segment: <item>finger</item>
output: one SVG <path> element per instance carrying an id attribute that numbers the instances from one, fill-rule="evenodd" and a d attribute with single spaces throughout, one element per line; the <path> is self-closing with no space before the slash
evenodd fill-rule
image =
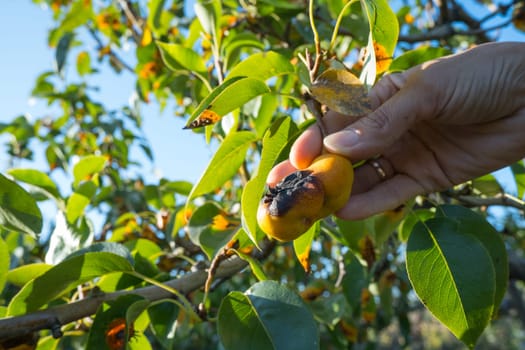
<path id="1" fill-rule="evenodd" d="M 269 186 L 273 187 L 285 177 L 290 174 L 297 170 L 291 163 L 288 159 L 284 161 L 279 163 L 274 167 L 272 168 L 267 177 L 266 181 Z"/>
<path id="2" fill-rule="evenodd" d="M 393 177 L 395 172 L 394 168 L 388 160 L 380 156 L 379 158 L 370 160 L 355 168 L 354 171 L 354 182 L 352 192 L 354 195 L 368 191 L 380 183 Z"/>
<path id="3" fill-rule="evenodd" d="M 424 189 L 416 182 L 405 175 L 397 175 L 392 178 L 375 186 L 367 192 L 352 194 L 347 204 L 335 214 L 340 218 L 348 220 L 360 220 L 385 211 L 394 209 L 405 203 L 417 195 L 424 193 Z"/>
<path id="4" fill-rule="evenodd" d="M 370 102 L 373 110 L 377 108 L 384 103 L 389 99 L 403 87 L 406 83 L 406 74 L 394 73 L 383 76 L 372 88 L 369 93 Z"/>
<path id="5" fill-rule="evenodd" d="M 303 169 L 309 166 L 316 157 L 322 153 L 323 149 L 323 137 L 321 130 L 317 124 L 314 124 L 304 131 L 293 144 L 290 153 L 290 162 L 298 169 Z M 356 121 L 359 117 L 350 117 L 332 111 L 328 111 L 323 118 L 323 123 L 326 129 L 329 134 L 340 130 L 344 128 L 348 125 Z"/>
<path id="6" fill-rule="evenodd" d="M 291 163 L 298 169 L 303 169 L 309 166 L 312 162 L 314 158 L 321 154 L 323 145 L 322 140 L 322 135 L 319 127 L 315 124 L 304 131 L 297 139 L 291 147 L 289 158 Z"/>
<path id="7" fill-rule="evenodd" d="M 405 84 L 402 89 L 395 93 L 375 110 L 339 132 L 332 134 L 325 138 L 324 145 L 328 151 L 343 155 L 354 161 L 370 158 L 385 151 L 405 132 L 418 120 L 429 117 L 434 112 L 432 103 L 425 97 L 427 93 L 424 86 L 413 88 L 414 84 Z M 396 84 L 392 78 L 390 84 L 394 87 L 386 88 L 391 90 L 396 88 L 397 84 L 403 84 L 401 76 Z M 376 95 L 377 100 L 387 97 L 392 91 L 388 91 L 383 97 Z"/>

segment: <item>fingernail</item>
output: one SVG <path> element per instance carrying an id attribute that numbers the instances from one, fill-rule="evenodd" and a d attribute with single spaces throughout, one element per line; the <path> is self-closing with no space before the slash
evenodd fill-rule
<path id="1" fill-rule="evenodd" d="M 343 153 L 349 149 L 355 146 L 359 139 L 360 131 L 355 129 L 347 129 L 347 130 L 328 135 L 324 140 L 324 145 L 329 149 Z"/>

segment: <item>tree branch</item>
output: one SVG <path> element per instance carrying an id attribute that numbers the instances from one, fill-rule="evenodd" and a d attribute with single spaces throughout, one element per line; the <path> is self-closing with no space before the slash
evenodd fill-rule
<path id="1" fill-rule="evenodd" d="M 516 208 L 522 211 L 525 211 L 525 202 L 511 195 L 506 193 L 502 193 L 492 197 L 482 197 L 470 195 L 463 195 L 451 196 L 461 202 L 463 205 L 479 207 L 484 206 L 492 206 L 496 205 Z"/>
<path id="2" fill-rule="evenodd" d="M 114 300 L 123 295 L 128 294 L 133 294 L 141 296 L 147 300 L 154 301 L 173 297 L 173 295 L 164 289 L 154 286 L 149 286 L 130 291 L 118 291 L 111 293 L 95 295 L 86 298 L 69 304 L 61 305 L 19 316 L 8 318 L 0 319 L 0 339 L 5 340 L 30 334 L 36 331 L 47 329 L 56 329 L 60 326 L 94 314 L 102 303 Z M 186 274 L 179 278 L 164 283 L 172 288 L 177 289 L 181 294 L 186 294 L 202 287 L 208 278 L 208 272 L 205 270 L 200 270 Z M 215 276 L 219 278 L 227 278 L 232 276 L 244 269 L 248 265 L 245 261 L 235 256 L 223 262 L 216 271 Z"/>

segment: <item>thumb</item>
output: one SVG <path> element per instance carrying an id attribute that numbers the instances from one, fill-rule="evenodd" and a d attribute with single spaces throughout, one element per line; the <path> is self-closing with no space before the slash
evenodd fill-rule
<path id="1" fill-rule="evenodd" d="M 399 90 L 392 91 L 391 96 L 387 97 L 386 101 L 371 113 L 359 119 L 342 130 L 338 132 L 328 135 L 324 140 L 324 146 L 328 151 L 346 156 L 353 161 L 361 160 L 370 158 L 382 153 L 387 149 L 409 129 L 423 114 L 421 110 L 425 100 L 423 98 L 421 89 L 412 88 L 408 85 L 402 84 L 398 86 Z"/>

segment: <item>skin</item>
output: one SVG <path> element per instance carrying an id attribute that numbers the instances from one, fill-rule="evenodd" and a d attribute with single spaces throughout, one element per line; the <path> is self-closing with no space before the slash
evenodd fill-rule
<path id="1" fill-rule="evenodd" d="M 324 149 L 348 157 L 353 163 L 379 156 L 378 161 L 387 174 L 387 180 L 382 180 L 369 162 L 356 169 L 353 194 L 343 208 L 336 213 L 340 218 L 352 220 L 365 218 L 378 213 L 396 208 L 417 195 L 443 190 L 514 163 L 525 156 L 525 43 L 509 43 L 483 44 L 459 54 L 449 56 L 414 67 L 402 73 L 387 75 L 380 80 L 370 92 L 374 112 L 361 118 L 347 117 L 328 112 L 325 118 L 325 125 L 329 135 L 323 139 L 319 128 L 314 125 L 300 136 L 293 146 L 288 160 L 276 166 L 269 174 L 268 181 L 270 185 L 288 173 L 308 166 Z"/>

